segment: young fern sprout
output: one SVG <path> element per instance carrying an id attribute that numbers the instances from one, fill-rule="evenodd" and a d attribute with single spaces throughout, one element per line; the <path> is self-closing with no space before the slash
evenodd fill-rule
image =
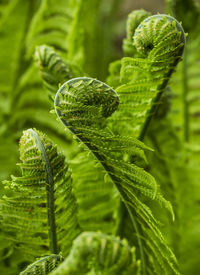
<path id="1" fill-rule="evenodd" d="M 43 80 L 44 85 L 50 97 L 54 97 L 56 92 L 57 92 L 58 85 L 61 84 L 70 79 L 78 76 L 83 74 L 82 70 L 78 67 L 73 64 L 68 62 L 68 63 L 64 62 L 62 58 L 52 49 L 46 45 L 42 45 L 37 47 L 35 53 L 35 58 L 38 63 L 40 70 L 41 76 Z"/>
<path id="2" fill-rule="evenodd" d="M 119 99 L 115 91 L 107 85 L 95 79 L 84 77 L 69 80 L 61 86 L 56 95 L 55 100 L 55 107 L 57 115 L 65 126 L 81 141 L 86 145 L 103 167 L 119 191 L 122 200 L 125 204 L 130 215 L 133 227 L 137 235 L 144 274 L 146 267 L 144 253 L 151 252 L 151 260 L 153 267 L 160 271 L 171 269 L 177 274 L 175 257 L 167 245 L 158 228 L 157 223 L 149 208 L 140 200 L 141 195 L 157 201 L 168 209 L 172 213 L 171 204 L 163 198 L 153 177 L 134 163 L 128 163 L 123 158 L 124 154 L 133 154 L 137 158 L 144 159 L 144 150 L 149 150 L 143 143 L 135 139 L 112 134 L 107 126 L 107 121 L 114 111 L 116 111 L 119 104 Z M 142 234 L 146 246 L 144 249 L 140 239 Z M 142 227 L 142 233 L 139 234 L 137 223 Z M 152 243 L 146 240 L 150 238 Z"/>
<path id="3" fill-rule="evenodd" d="M 134 44 L 137 50 L 150 61 L 149 66 L 153 68 L 149 70 L 157 73 L 158 76 L 163 73 L 163 78 L 161 82 L 157 87 L 158 91 L 159 91 L 154 99 L 153 105 L 150 110 L 150 114 L 154 114 L 158 108 L 157 103 L 159 103 L 161 97 L 167 85 L 171 75 L 172 74 L 182 55 L 186 41 L 184 31 L 182 27 L 178 21 L 172 17 L 168 15 L 165 16 L 161 15 L 155 15 L 145 19 L 138 27 L 135 32 L 134 39 Z M 149 115 L 143 126 L 139 139 L 143 140 L 148 127 L 152 117 L 152 115 Z M 148 28 L 148 32 L 146 31 Z"/>
<path id="4" fill-rule="evenodd" d="M 185 35 L 181 26 L 173 17 L 165 15 L 155 15 L 146 18 L 136 29 L 133 40 L 133 44 L 136 49 L 136 56 L 132 57 L 126 57 L 121 60 L 120 81 L 122 85 L 118 86 L 116 90 L 120 97 L 121 103 L 119 110 L 116 114 L 115 117 L 119 122 L 115 130 L 115 132 L 125 129 L 128 135 L 130 134 L 142 140 L 144 139 L 152 117 L 158 110 L 161 97 L 168 84 L 170 78 L 182 56 L 185 44 Z M 114 74 L 112 78 L 116 77 Z M 110 75 L 109 79 L 112 79 Z"/>

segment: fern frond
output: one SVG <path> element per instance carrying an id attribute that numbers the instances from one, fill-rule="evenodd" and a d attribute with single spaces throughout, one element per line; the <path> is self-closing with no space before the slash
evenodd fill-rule
<path id="1" fill-rule="evenodd" d="M 123 275 L 134 274 L 140 275 L 140 262 L 136 260 L 135 249 L 130 247 L 126 241 L 118 238 L 100 233 L 84 232 L 74 241 L 72 249 L 69 255 L 63 263 L 49 274 L 54 275 L 82 274 L 96 273 L 94 274 L 108 274 L 110 275 L 121 274 Z"/>
<path id="2" fill-rule="evenodd" d="M 27 257 L 43 255 L 49 252 L 56 253 L 61 250 L 67 252 L 69 251 L 72 241 L 80 231 L 76 214 L 77 210 L 75 198 L 72 192 L 71 179 L 71 175 L 63 155 L 58 153 L 56 147 L 40 132 L 31 129 L 25 131 L 20 141 L 20 156 L 22 163 L 19 164 L 22 171 L 22 177 L 16 177 L 12 176 L 12 181 L 8 181 L 4 182 L 7 191 L 5 196 L 1 200 L 1 217 L 3 225 L 9 234 L 8 238 L 12 239 L 22 247 L 23 251 L 27 253 Z M 13 233 L 17 237 L 12 237 Z"/>
<path id="3" fill-rule="evenodd" d="M 117 108 L 119 104 L 119 100 L 115 91 L 105 84 L 97 80 L 84 77 L 70 80 L 64 84 L 57 93 L 55 100 L 55 105 L 57 114 L 65 126 L 66 126 L 86 145 L 103 167 L 110 178 L 117 188 L 121 196 L 122 200 L 125 204 L 131 217 L 134 228 L 136 231 L 135 219 L 142 229 L 145 247 L 140 242 L 140 247 L 143 267 L 144 271 L 146 269 L 145 262 L 142 254 L 151 255 L 149 258 L 150 264 L 155 270 L 155 275 L 163 271 L 165 275 L 170 269 L 177 273 L 175 257 L 167 245 L 160 231 L 159 231 L 157 222 L 150 210 L 141 200 L 137 195 L 140 194 L 152 199 L 158 201 L 171 211 L 172 211 L 170 203 L 165 200 L 160 193 L 153 177 L 135 164 L 133 163 L 128 163 L 124 159 L 124 155 L 129 153 L 129 148 L 133 148 L 130 153 L 134 152 L 136 158 L 144 158 L 143 150 L 148 149 L 143 143 L 137 140 L 114 135 L 106 127 L 106 118 L 110 116 Z M 139 232 L 137 236 L 140 240 Z"/>
<path id="4" fill-rule="evenodd" d="M 44 257 L 29 265 L 24 271 L 19 274 L 22 275 L 46 275 L 50 273 L 53 270 L 62 262 L 63 262 L 64 258 L 62 256 L 58 255 L 52 255 Z"/>
<path id="5" fill-rule="evenodd" d="M 123 85 L 119 86 L 116 90 L 120 97 L 121 101 L 119 110 L 114 116 L 114 121 L 118 121 L 116 132 L 124 131 L 142 140 L 144 137 L 152 117 L 157 111 L 163 91 L 164 91 L 168 83 L 169 79 L 182 55 L 185 42 L 184 32 L 180 24 L 173 17 L 162 15 L 155 15 L 147 18 L 139 25 L 135 32 L 134 39 L 134 45 L 136 48 L 140 57 L 136 58 L 124 57 L 121 62 L 121 70 L 120 75 Z"/>
<path id="6" fill-rule="evenodd" d="M 71 63 L 67 63 L 55 52 L 49 47 L 47 46 L 40 46 L 36 48 L 36 52 L 35 53 L 36 59 L 40 67 L 40 70 L 44 85 L 49 93 L 49 96 L 55 96 L 56 93 L 58 88 L 59 84 L 62 84 L 72 78 L 77 77 L 83 74 L 83 72 L 75 65 Z"/>

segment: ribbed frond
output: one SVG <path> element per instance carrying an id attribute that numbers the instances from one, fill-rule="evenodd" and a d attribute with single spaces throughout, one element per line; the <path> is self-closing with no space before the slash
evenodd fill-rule
<path id="1" fill-rule="evenodd" d="M 115 91 L 105 84 L 97 80 L 85 77 L 73 79 L 64 84 L 59 90 L 56 96 L 55 101 L 56 111 L 61 120 L 92 152 L 95 157 L 101 164 L 110 178 L 117 188 L 121 196 L 122 200 L 125 204 L 131 217 L 134 228 L 137 231 L 136 224 L 140 224 L 141 232 L 136 232 L 139 239 L 142 262 L 144 271 L 146 267 L 143 253 L 148 255 L 151 268 L 155 270 L 155 274 L 162 272 L 167 275 L 170 269 L 177 273 L 176 268 L 176 261 L 174 256 L 167 245 L 158 228 L 157 220 L 153 217 L 150 209 L 140 199 L 142 195 L 151 199 L 156 200 L 162 204 L 171 212 L 171 205 L 163 198 L 158 189 L 156 182 L 152 176 L 136 165 L 136 162 L 130 163 L 124 160 L 125 155 L 134 155 L 136 159 L 144 159 L 144 155 L 143 151 L 148 149 L 143 143 L 135 139 L 113 135 L 106 126 L 106 118 L 110 116 L 117 108 L 119 104 L 119 99 Z M 143 235 L 142 239 L 144 240 L 145 248 L 141 241 L 139 234 Z"/>
<path id="2" fill-rule="evenodd" d="M 83 74 L 83 72 L 75 65 L 71 63 L 67 63 L 54 51 L 49 47 L 47 46 L 40 46 L 36 48 L 36 54 L 35 52 L 36 59 L 40 67 L 40 70 L 44 85 L 49 93 L 50 96 L 55 96 L 56 93 L 58 88 L 59 84 L 62 84 L 72 78 L 77 77 Z"/>
<path id="3" fill-rule="evenodd" d="M 66 253 L 69 251 L 72 241 L 79 232 L 79 228 L 76 214 L 77 208 L 74 196 L 72 192 L 71 179 L 70 171 L 63 155 L 57 152 L 56 147 L 44 135 L 37 131 L 27 129 L 24 133 L 20 141 L 20 158 L 22 162 L 19 164 L 22 171 L 22 177 L 16 177 L 12 176 L 12 181 L 5 181 L 5 190 L 8 190 L 1 201 L 1 217 L 4 229 L 9 233 L 10 238 L 20 245 L 27 255 L 27 259 L 30 256 L 34 257 L 46 254 L 50 251 L 55 254 L 61 250 Z M 12 237 L 13 233 L 15 237 Z"/>
<path id="4" fill-rule="evenodd" d="M 72 249 L 69 255 L 66 259 L 60 266 L 50 273 L 52 275 L 56 275 L 87 274 L 91 273 L 98 274 L 105 274 L 114 275 L 118 274 L 127 275 L 141 274 L 140 271 L 140 262 L 136 260 L 135 249 L 130 247 L 126 241 L 118 238 L 100 233 L 86 232 L 83 233 L 74 241 Z"/>
<path id="5" fill-rule="evenodd" d="M 21 275 L 46 275 L 48 274 L 56 268 L 64 259 L 62 256 L 58 255 L 51 255 L 42 258 L 38 260 L 32 264 L 29 265 L 24 271 L 19 274 Z"/>
<path id="6" fill-rule="evenodd" d="M 98 167 L 93 168 L 95 164 L 94 160 L 88 156 L 88 153 L 82 151 L 78 148 L 80 152 L 75 155 L 71 162 L 71 166 L 74 172 L 74 187 L 76 191 L 76 196 L 79 207 L 78 215 L 81 226 L 85 231 L 93 231 L 100 230 L 106 233 L 113 233 L 116 231 L 117 223 L 117 217 L 116 212 L 118 209 L 119 199 L 116 193 L 112 182 L 108 183 L 108 180 L 106 180 L 105 173 Z M 40 65 L 44 83 L 50 95 L 55 96 L 59 83 L 63 83 L 71 78 L 82 74 L 80 70 L 74 65 L 65 63 L 53 50 L 45 46 L 37 47 L 36 53 L 38 61 Z"/>
<path id="7" fill-rule="evenodd" d="M 184 32 L 180 24 L 176 20 L 169 16 L 161 15 L 155 15 L 147 18 L 139 25 L 134 34 L 134 45 L 141 57 L 135 58 L 126 57 L 121 60 L 121 69 L 120 76 L 122 85 L 117 88 L 116 90 L 120 97 L 121 102 L 119 110 L 114 116 L 114 121 L 117 121 L 117 129 L 114 129 L 116 133 L 123 132 L 138 137 L 142 140 L 144 137 L 152 116 L 156 113 L 158 105 L 159 105 L 161 96 L 167 85 L 170 77 L 182 55 L 185 39 Z"/>

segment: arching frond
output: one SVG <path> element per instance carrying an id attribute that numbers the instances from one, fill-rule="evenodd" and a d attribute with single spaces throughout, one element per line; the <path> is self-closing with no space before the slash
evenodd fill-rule
<path id="1" fill-rule="evenodd" d="M 40 46 L 36 48 L 36 52 L 35 55 L 38 63 L 40 67 L 41 75 L 44 82 L 44 85 L 49 93 L 50 96 L 55 96 L 56 93 L 58 88 L 59 84 L 62 84 L 68 80 L 72 78 L 77 77 L 83 74 L 83 73 L 79 67 L 71 63 L 67 63 L 55 52 L 49 47 L 47 46 Z"/>
<path id="2" fill-rule="evenodd" d="M 159 15 L 155 15 L 147 18 L 139 25 L 135 32 L 134 39 L 134 45 L 141 57 L 136 58 L 124 57 L 121 62 L 121 70 L 120 75 L 123 85 L 119 86 L 116 90 L 120 97 L 121 101 L 119 111 L 115 114 L 114 118 L 117 122 L 118 120 L 116 132 L 128 130 L 125 132 L 143 140 L 152 117 L 156 113 L 161 97 L 176 66 L 182 55 L 185 42 L 184 32 L 180 24 L 176 20 L 169 16 Z"/>
<path id="3" fill-rule="evenodd" d="M 8 232 L 8 238 L 12 239 L 22 247 L 23 251 L 26 255 L 27 259 L 34 259 L 34 257 L 43 255 L 50 252 L 57 253 L 61 250 L 67 253 L 69 250 L 73 239 L 79 234 L 80 230 L 77 219 L 77 208 L 75 198 L 72 192 L 71 179 L 70 171 L 63 155 L 57 152 L 56 147 L 41 133 L 32 129 L 25 131 L 20 141 L 20 157 L 22 162 L 19 164 L 22 171 L 22 177 L 16 177 L 12 176 L 12 180 L 4 182 L 6 193 L 0 202 L 1 210 L 1 217 L 4 230 Z"/>
<path id="4" fill-rule="evenodd" d="M 147 256 L 151 266 L 155 269 L 155 274 L 161 272 L 168 273 L 170 269 L 177 273 L 175 257 L 167 245 L 158 228 L 157 222 L 150 210 L 142 201 L 137 194 L 139 194 L 158 201 L 171 211 L 171 205 L 162 196 L 153 177 L 135 164 L 133 163 L 127 163 L 124 159 L 124 155 L 133 153 L 136 158 L 143 159 L 144 155 L 143 151 L 148 149 L 143 143 L 135 139 L 113 135 L 106 127 L 106 118 L 110 116 L 117 108 L 119 103 L 119 99 L 115 91 L 105 84 L 99 81 L 89 78 L 84 77 L 71 80 L 62 85 L 56 96 L 55 101 L 56 112 L 65 126 L 66 126 L 88 147 L 104 169 L 117 188 L 123 201 L 124 202 L 131 217 L 133 225 L 139 224 L 142 230 L 145 245 L 145 249 L 140 241 L 141 236 L 137 235 L 139 239 L 142 262 L 144 271 L 146 268 L 143 252 Z"/>

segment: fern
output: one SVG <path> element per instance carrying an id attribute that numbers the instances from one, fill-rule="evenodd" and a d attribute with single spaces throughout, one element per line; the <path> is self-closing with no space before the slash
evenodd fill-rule
<path id="1" fill-rule="evenodd" d="M 118 123 L 116 131 L 120 132 L 127 129 L 127 133 L 140 138 L 138 139 L 143 140 L 152 117 L 157 111 L 160 99 L 168 83 L 169 79 L 182 55 L 185 42 L 184 32 L 179 23 L 169 16 L 155 15 L 147 18 L 139 25 L 135 32 L 134 39 L 134 44 L 141 57 L 135 58 L 126 57 L 121 60 L 121 70 L 120 74 L 122 86 L 118 86 L 116 90 L 121 99 L 121 107 L 116 114 L 115 119 Z"/>
<path id="2" fill-rule="evenodd" d="M 30 129 L 25 131 L 20 143 L 20 157 L 23 162 L 19 164 L 22 171 L 22 177 L 12 177 L 12 181 L 8 181 L 4 182 L 5 187 L 9 192 L 1 199 L 1 217 L 4 227 L 10 235 L 9 238 L 13 239 L 12 234 L 17 235 L 14 239 L 22 248 L 27 254 L 27 259 L 32 259 L 36 256 L 45 254 L 48 252 L 57 253 L 62 249 L 66 254 L 69 250 L 73 239 L 80 232 L 76 216 L 76 206 L 75 199 L 72 193 L 71 180 L 70 172 L 66 163 L 63 155 L 57 153 L 56 147 L 41 133 Z"/>
<path id="3" fill-rule="evenodd" d="M 199 273 L 199 174 L 199 79 L 198 75 L 199 69 L 199 7 L 195 1 L 167 0 L 168 10 L 174 17 L 183 22 L 184 29 L 189 32 L 186 49 L 183 56 L 184 61 L 178 66 L 177 73 L 171 77 L 181 59 L 185 45 L 185 38 L 183 28 L 173 17 L 165 15 L 158 15 L 147 17 L 151 14 L 143 10 L 131 12 L 127 24 L 127 36 L 122 43 L 125 57 L 110 64 L 108 80 L 108 85 L 89 76 L 105 79 L 106 73 L 106 66 L 110 60 L 117 58 L 116 49 L 111 43 L 121 31 L 121 22 L 115 20 L 120 1 L 72 0 L 45 1 L 5 0 L 0 3 L 0 31 L 1 35 L 0 48 L 0 140 L 1 178 L 6 178 L 11 172 L 17 175 L 1 185 L 0 210 L 1 273 L 11 275 L 15 274 L 37 258 L 54 252 L 58 255 L 46 256 L 29 266 L 22 274 L 66 274 L 79 273 L 124 274 L 179 274 L 176 259 L 169 246 L 173 248 L 180 265 L 181 273 L 189 275 Z M 57 142 L 69 159 L 69 165 L 73 171 L 73 189 L 71 181 L 71 172 L 62 154 L 57 153 L 56 148 L 45 136 L 36 130 L 29 130 L 25 132 L 20 144 L 21 164 L 22 177 L 13 165 L 17 158 L 17 142 L 22 130 L 34 127 L 43 130 Z M 63 126 L 57 123 L 49 112 L 50 104 L 42 88 L 42 82 L 52 99 L 61 85 L 55 100 L 56 113 L 64 124 L 73 133 L 74 141 L 69 130 L 64 134 Z M 173 216 L 172 205 L 176 216 L 175 223 L 158 207 L 157 203 L 166 208 Z M 63 258 L 57 253 L 61 252 L 65 255 L 65 261 L 60 267 L 55 268 Z M 135 251 L 131 246 L 136 247 L 136 253 L 141 262 L 135 260 Z M 129 244 L 113 236 L 127 239 Z M 34 51 L 37 63 L 32 58 Z M 80 142 L 78 147 L 75 138 Z M 160 221 L 165 225 L 160 226 Z"/>
<path id="4" fill-rule="evenodd" d="M 112 183 L 107 180 L 101 168 L 97 167 L 93 168 L 95 164 L 93 159 L 85 152 L 81 148 L 77 148 L 76 143 L 74 146 L 75 155 L 71 156 L 70 166 L 71 166 L 74 172 L 74 187 L 76 194 L 77 202 L 79 206 L 78 216 L 81 227 L 87 231 L 92 231 L 101 230 L 106 233 L 116 233 L 118 220 L 117 215 L 118 207 L 115 206 L 119 204 L 119 199 L 115 191 Z M 45 46 L 37 47 L 36 54 L 42 74 L 44 85 L 46 86 L 48 93 L 54 97 L 58 87 L 58 85 L 76 74 L 81 74 L 81 71 L 72 64 L 67 65 L 62 58 L 57 55 L 53 50 Z M 88 176 L 90 180 L 88 182 Z"/>
<path id="5" fill-rule="evenodd" d="M 44 81 L 44 85 L 49 93 L 50 96 L 55 96 L 56 93 L 59 85 L 72 78 L 79 76 L 83 74 L 81 70 L 76 66 L 72 64 L 66 64 L 59 55 L 58 55 L 50 48 L 46 46 L 39 46 L 36 50 L 35 54 L 36 58 L 40 67 L 42 77 Z"/>
<path id="6" fill-rule="evenodd" d="M 49 273 L 53 270 L 64 260 L 62 256 L 58 255 L 49 255 L 51 256 L 47 256 L 40 259 L 35 262 L 27 267 L 24 271 L 19 274 L 21 275 L 45 275 Z"/>
<path id="7" fill-rule="evenodd" d="M 152 256 L 149 260 L 158 274 L 158 270 L 167 273 L 168 268 L 175 271 L 176 262 L 173 254 L 167 246 L 157 226 L 157 223 L 150 210 L 138 197 L 138 192 L 141 194 L 158 201 L 171 211 L 171 207 L 169 202 L 165 201 L 161 194 L 158 192 L 155 180 L 147 173 L 142 169 L 133 164 L 123 161 L 124 152 L 128 153 L 128 148 L 134 148 L 134 155 L 140 158 L 144 157 L 142 151 L 148 148 L 140 142 L 134 139 L 117 136 L 110 133 L 108 129 L 103 129 L 106 124 L 106 118 L 112 114 L 116 109 L 118 105 L 118 97 L 114 90 L 102 82 L 89 78 L 77 78 L 69 81 L 60 88 L 55 99 L 55 103 L 56 111 L 62 122 L 83 142 L 84 142 L 104 168 L 106 172 L 112 180 L 119 192 L 123 201 L 125 204 L 132 220 L 133 226 L 137 228 L 135 221 L 142 227 L 142 231 L 146 240 L 145 252 L 149 251 Z M 143 257 L 144 250 L 140 242 L 140 247 L 141 257 Z M 142 258 L 143 269 L 146 269 L 144 258 Z M 147 242 L 150 238 L 151 243 Z"/>
<path id="8" fill-rule="evenodd" d="M 136 260 L 135 251 L 133 247 L 132 250 L 125 240 L 121 241 L 120 239 L 100 233 L 84 232 L 74 241 L 72 249 L 69 255 L 61 265 L 50 273 L 51 275 L 84 274 L 92 273 L 107 274 L 113 275 L 116 274 L 140 274 L 140 262 Z"/>

